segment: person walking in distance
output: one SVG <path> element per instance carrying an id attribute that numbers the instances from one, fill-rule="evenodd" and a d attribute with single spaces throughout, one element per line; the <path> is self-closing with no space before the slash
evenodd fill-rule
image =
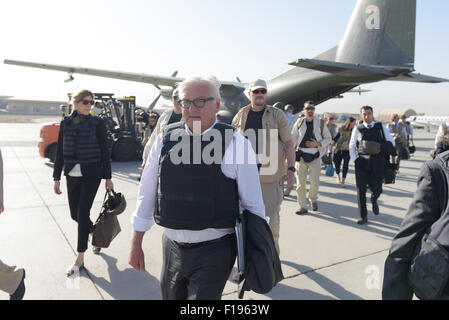
<path id="1" fill-rule="evenodd" d="M 338 130 L 332 142 L 333 147 L 334 151 L 333 161 L 335 166 L 335 170 L 337 177 L 337 181 L 343 186 L 345 182 L 349 168 L 350 155 L 349 152 L 349 145 L 352 131 L 355 126 L 356 122 L 355 118 L 349 117 L 345 122 Z M 343 160 L 343 171 L 341 177 L 341 166 Z"/>

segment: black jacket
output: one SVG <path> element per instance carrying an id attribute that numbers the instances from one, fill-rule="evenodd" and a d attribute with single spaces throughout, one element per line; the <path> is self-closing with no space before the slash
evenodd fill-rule
<path id="1" fill-rule="evenodd" d="M 242 299 L 245 291 L 253 291 L 257 293 L 264 294 L 268 292 L 280 281 L 284 279 L 279 258 L 270 228 L 267 222 L 260 217 L 245 210 L 241 216 L 243 225 L 245 260 L 245 270 L 242 279 L 243 279 L 239 286 L 239 298 Z"/>
<path id="2" fill-rule="evenodd" d="M 80 164 L 81 170 L 83 177 L 95 177 L 107 179 L 111 179 L 111 162 L 107 142 L 107 136 L 106 127 L 103 119 L 98 118 L 98 123 L 96 127 L 96 135 L 101 151 L 101 158 L 100 162 L 84 164 Z M 56 155 L 56 159 L 53 172 L 53 176 L 54 180 L 60 180 L 62 171 L 64 168 L 64 175 L 68 175 L 75 165 L 74 163 L 68 164 L 64 163 L 63 145 L 64 133 L 64 120 L 60 123 Z M 69 117 L 73 117 L 73 114 Z M 88 117 L 92 117 L 90 114 Z"/>
<path id="3" fill-rule="evenodd" d="M 417 246 L 420 244 L 423 236 L 429 229 L 440 217 L 447 206 L 448 196 L 446 177 L 438 164 L 437 159 L 432 161 L 427 161 L 423 166 L 417 180 L 417 188 L 413 200 L 401 225 L 398 233 L 394 238 L 391 245 L 390 251 L 385 263 L 383 287 L 382 292 L 382 298 L 387 300 L 406 299 L 412 299 L 414 292 L 408 281 L 407 276 L 410 269 L 411 262 L 415 255 Z M 449 240 L 449 233 L 444 236 Z"/>

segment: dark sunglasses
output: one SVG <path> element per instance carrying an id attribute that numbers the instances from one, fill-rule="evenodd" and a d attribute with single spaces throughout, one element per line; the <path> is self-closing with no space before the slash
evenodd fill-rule
<path id="1" fill-rule="evenodd" d="M 306 108 L 304 109 L 306 110 L 315 110 L 315 107 L 308 107 Z"/>
<path id="2" fill-rule="evenodd" d="M 81 102 L 85 105 L 89 105 L 87 104 L 93 105 L 94 103 L 94 101 L 92 100 L 87 100 L 83 99 Z"/>
<path id="3" fill-rule="evenodd" d="M 267 90 L 265 89 L 257 89 L 251 92 L 254 94 L 260 94 L 258 93 L 266 94 L 267 92 Z"/>

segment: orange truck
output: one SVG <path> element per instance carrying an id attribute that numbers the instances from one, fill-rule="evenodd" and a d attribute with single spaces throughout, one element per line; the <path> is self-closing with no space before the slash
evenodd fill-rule
<path id="1" fill-rule="evenodd" d="M 52 123 L 48 124 L 42 124 L 40 131 L 40 136 L 38 144 L 39 152 L 40 156 L 44 158 L 48 158 L 51 162 L 55 163 L 56 153 L 56 147 L 58 138 L 59 130 L 59 123 Z"/>

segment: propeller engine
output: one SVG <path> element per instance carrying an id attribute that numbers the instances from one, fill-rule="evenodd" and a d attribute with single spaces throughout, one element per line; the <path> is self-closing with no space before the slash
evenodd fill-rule
<path id="1" fill-rule="evenodd" d="M 154 87 L 159 90 L 159 94 L 158 95 L 149 106 L 148 108 L 151 109 L 153 109 L 156 105 L 161 96 L 166 99 L 169 100 L 171 100 L 174 89 L 175 88 L 162 88 L 157 85 L 153 84 Z M 176 77 L 178 73 L 177 69 L 171 76 L 172 77 Z"/>

